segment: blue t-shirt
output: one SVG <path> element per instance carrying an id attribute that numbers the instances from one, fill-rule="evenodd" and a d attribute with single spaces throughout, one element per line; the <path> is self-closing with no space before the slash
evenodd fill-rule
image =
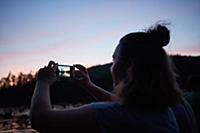
<path id="1" fill-rule="evenodd" d="M 100 102 L 96 103 L 92 103 L 92 105 L 95 110 L 96 118 L 102 133 L 130 133 L 128 132 L 137 133 L 178 133 L 179 131 L 175 116 L 172 110 L 169 108 L 164 111 L 158 113 L 143 111 L 137 109 L 133 109 L 129 110 L 120 104 L 115 102 Z"/>

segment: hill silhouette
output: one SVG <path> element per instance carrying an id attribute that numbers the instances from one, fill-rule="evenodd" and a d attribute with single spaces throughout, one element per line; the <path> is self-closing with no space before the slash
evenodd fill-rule
<path id="1" fill-rule="evenodd" d="M 25 106 L 29 107 L 30 105 L 31 98 L 33 93 L 36 81 L 35 75 L 29 74 L 26 75 L 21 73 L 18 77 L 9 73 L 8 77 L 2 78 L 0 83 L 1 87 L 0 92 L 0 107 L 10 107 Z M 66 78 L 61 78 L 61 79 L 51 86 L 51 100 L 53 104 L 59 104 L 64 106 L 68 104 L 85 103 L 95 101 L 84 89 L 74 84 L 73 83 L 70 79 Z M 177 74 L 179 75 L 178 77 L 178 81 L 180 85 L 181 89 L 188 90 L 187 83 L 188 78 L 193 75 L 200 75 L 200 56 L 196 57 L 188 56 L 183 56 L 175 55 L 177 56 L 172 56 L 176 69 Z M 90 68 L 88 68 L 89 74 L 91 78 L 92 81 L 99 86 L 109 91 L 112 91 L 112 80 L 110 70 L 112 63 L 107 64 L 94 66 Z"/>

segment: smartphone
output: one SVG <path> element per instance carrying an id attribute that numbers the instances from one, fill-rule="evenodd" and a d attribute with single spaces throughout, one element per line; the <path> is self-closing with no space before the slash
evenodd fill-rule
<path id="1" fill-rule="evenodd" d="M 66 65 L 58 64 L 57 76 L 58 75 L 60 77 L 66 77 L 70 78 L 73 77 L 73 72 L 75 71 L 75 67 L 70 65 Z"/>

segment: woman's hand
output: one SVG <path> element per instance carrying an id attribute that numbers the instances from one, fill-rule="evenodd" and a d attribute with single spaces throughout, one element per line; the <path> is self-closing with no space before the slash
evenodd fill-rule
<path id="1" fill-rule="evenodd" d="M 49 85 L 53 84 L 57 79 L 56 71 L 58 67 L 58 64 L 52 61 L 50 61 L 47 67 L 42 68 L 39 70 L 37 79 L 41 81 L 47 82 Z"/>
<path id="2" fill-rule="evenodd" d="M 87 69 L 83 66 L 79 64 L 77 64 L 73 66 L 79 70 L 75 70 L 73 74 L 73 78 L 75 82 L 79 84 L 80 86 L 87 87 L 91 85 L 92 85 L 92 83 L 89 76 Z"/>
<path id="3" fill-rule="evenodd" d="M 87 69 L 83 66 L 79 64 L 77 65 L 75 65 L 73 66 L 79 70 L 75 70 L 73 75 L 74 79 L 75 82 L 86 89 L 96 100 L 101 101 L 111 101 L 111 97 L 113 97 L 113 94 L 105 90 L 100 87 L 97 86 L 91 82 Z"/>

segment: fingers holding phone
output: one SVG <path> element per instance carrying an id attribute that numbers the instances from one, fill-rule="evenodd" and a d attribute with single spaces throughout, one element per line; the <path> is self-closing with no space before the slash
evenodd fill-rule
<path id="1" fill-rule="evenodd" d="M 85 87 L 86 87 L 91 84 L 91 81 L 87 70 L 84 66 L 79 64 L 74 64 L 76 65 L 72 65 L 76 68 L 74 72 L 73 78 L 77 83 Z"/>
<path id="2" fill-rule="evenodd" d="M 55 61 L 50 61 L 48 64 L 48 66 L 44 66 L 46 67 L 40 69 L 38 72 L 38 74 L 37 79 L 48 83 L 51 84 L 53 84 L 57 79 L 56 71 L 57 67 L 57 63 L 53 62 Z"/>
<path id="3" fill-rule="evenodd" d="M 49 84 L 53 84 L 58 78 L 62 78 L 62 77 L 73 80 L 73 81 L 81 86 L 86 87 L 91 84 L 91 81 L 87 70 L 84 66 L 79 64 L 71 65 L 66 65 L 55 63 L 54 61 L 50 61 L 48 64 L 48 66 L 40 69 L 38 73 L 38 80 L 42 80 L 49 83 Z"/>

